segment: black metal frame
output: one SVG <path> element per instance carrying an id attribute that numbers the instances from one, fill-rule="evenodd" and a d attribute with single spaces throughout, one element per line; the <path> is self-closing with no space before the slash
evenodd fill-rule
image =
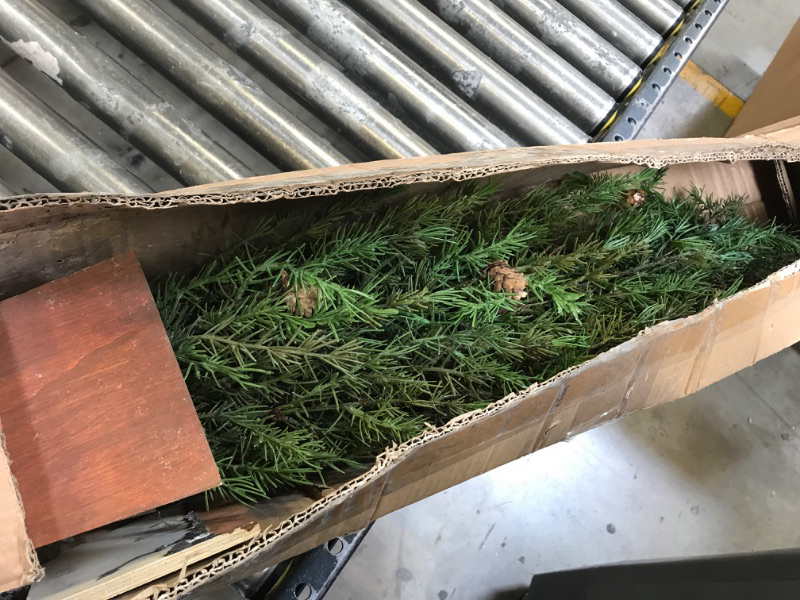
<path id="1" fill-rule="evenodd" d="M 244 598 L 251 600 L 322 600 L 371 527 L 372 523 L 360 531 L 333 539 L 305 553 L 269 569 L 265 576 L 255 576 L 256 581 L 251 581 L 244 585 L 235 585 Z"/>
<path id="2" fill-rule="evenodd" d="M 796 600 L 800 595 L 800 580 L 797 575 L 800 565 L 800 549 L 789 549 L 776 551 L 659 561 L 643 561 L 535 575 L 525 600 L 583 600 L 609 598 L 617 600 L 647 600 L 654 598 L 677 600 L 686 598 L 703 599 L 742 599 L 763 598 L 771 600 Z"/>
<path id="3" fill-rule="evenodd" d="M 608 128 L 597 137 L 596 141 L 624 141 L 634 139 L 668 90 L 678 77 L 681 70 L 688 62 L 692 54 L 726 6 L 730 0 L 703 0 L 688 13 L 684 23 L 667 43 L 666 50 L 647 70 L 643 77 L 641 85 L 621 106 L 617 117 Z"/>

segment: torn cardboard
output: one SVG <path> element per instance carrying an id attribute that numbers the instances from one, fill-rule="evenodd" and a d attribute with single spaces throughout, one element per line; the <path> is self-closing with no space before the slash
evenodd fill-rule
<path id="1" fill-rule="evenodd" d="M 6 452 L 4 436 L 0 429 L 0 592 L 11 590 L 38 581 L 44 574 L 40 566 L 32 543 L 26 531 L 24 510 L 14 477 L 10 468 L 10 460 Z"/>
<path id="2" fill-rule="evenodd" d="M 689 318 L 661 324 L 550 381 L 492 403 L 488 408 L 461 416 L 381 455 L 369 471 L 335 486 L 316 500 L 293 494 L 258 505 L 245 514 L 219 516 L 215 511 L 201 517 L 215 524 L 215 532 L 189 549 L 176 549 L 169 562 L 155 554 L 141 555 L 134 570 L 121 565 L 111 573 L 88 583 L 90 576 L 80 557 L 89 550 L 64 551 L 59 558 L 73 574 L 73 582 L 42 582 L 65 598 L 103 598 L 123 594 L 140 598 L 174 598 L 210 583 L 220 584 L 312 548 L 331 538 L 361 528 L 374 519 L 514 459 L 631 412 L 685 396 L 799 340 L 800 265 L 792 265 L 758 285 Z M 668 184 L 680 191 L 694 184 L 721 195 L 750 193 L 749 213 L 759 219 L 784 204 L 774 162 L 800 160 L 799 128 L 736 139 L 666 140 L 504 150 L 380 162 L 291 173 L 136 197 L 100 195 L 41 195 L 14 199 L 0 217 L 0 293 L 20 291 L 37 280 L 52 278 L 110 254 L 134 249 L 149 274 L 194 266 L 249 229 L 256 215 L 277 208 L 305 208 L 312 202 L 332 202 L 335 194 L 409 184 L 416 190 L 491 176 L 513 191 L 558 178 L 573 170 L 589 172 L 631 165 L 672 166 Z M 233 531 L 244 531 L 243 538 L 223 538 Z M 257 523 L 249 530 L 242 523 Z"/>

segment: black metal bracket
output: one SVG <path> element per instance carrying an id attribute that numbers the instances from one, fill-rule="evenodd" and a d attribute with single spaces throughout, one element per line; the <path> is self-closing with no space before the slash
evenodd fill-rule
<path id="1" fill-rule="evenodd" d="M 681 70 L 688 62 L 692 54 L 730 0 L 702 0 L 687 16 L 683 26 L 679 28 L 667 44 L 666 50 L 647 70 L 642 80 L 641 87 L 622 105 L 614 122 L 595 141 L 624 141 L 634 139 L 668 90 L 678 77 Z"/>
<path id="2" fill-rule="evenodd" d="M 269 575 L 258 583 L 257 590 L 241 590 L 244 596 L 253 600 L 322 600 L 373 524 L 371 524 L 360 531 L 333 539 L 270 570 Z"/>

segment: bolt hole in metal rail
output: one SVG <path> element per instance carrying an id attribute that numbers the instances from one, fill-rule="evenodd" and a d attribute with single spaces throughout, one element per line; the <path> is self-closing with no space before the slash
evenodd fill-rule
<path id="1" fill-rule="evenodd" d="M 176 0 L 0 0 L 0 197 L 48 191 L 145 194 L 154 191 L 289 170 L 330 166 L 361 161 L 518 146 L 629 139 L 634 137 L 722 9 L 727 0 Z"/>

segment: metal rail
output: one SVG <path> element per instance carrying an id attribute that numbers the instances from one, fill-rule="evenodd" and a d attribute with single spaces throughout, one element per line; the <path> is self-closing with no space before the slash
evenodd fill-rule
<path id="1" fill-rule="evenodd" d="M 0 179 L 0 198 L 3 198 L 16 195 L 16 193 L 4 182 Z"/>
<path id="2" fill-rule="evenodd" d="M 670 0 L 620 0 L 620 3 L 634 14 L 655 31 L 663 36 L 669 35 L 684 17 L 684 12 L 681 6 Z"/>
<path id="3" fill-rule="evenodd" d="M 614 112 L 615 100 L 494 5 L 484 0 L 423 0 L 425 4 L 433 9 L 446 21 L 531 89 L 535 89 L 542 97 L 584 131 L 594 134 Z M 384 3 L 393 4 L 393 0 L 371 0 L 377 5 Z M 416 25 L 413 20 L 402 23 L 410 29 Z"/>
<path id="4" fill-rule="evenodd" d="M 230 48 L 285 89 L 297 95 L 372 158 L 398 158 L 437 154 L 435 149 L 329 63 L 302 43 L 289 31 L 247 0 L 173 0 L 184 10 L 222 40 Z"/>
<path id="5" fill-rule="evenodd" d="M 583 143 L 588 140 L 588 135 L 467 41 L 448 25 L 415 0 L 350 0 L 350 5 L 357 8 L 384 31 L 389 33 L 403 49 L 410 49 L 435 69 L 442 80 L 446 80 L 468 102 L 473 104 L 519 140 L 528 144 L 558 144 Z"/>
<path id="6" fill-rule="evenodd" d="M 288 170 L 341 165 L 352 161 L 293 115 L 243 73 L 217 55 L 163 11 L 148 0 L 77 0 L 91 14 L 188 93 L 193 96 L 277 165 Z"/>
<path id="7" fill-rule="evenodd" d="M 624 7 L 616 0 L 561 0 L 562 4 L 574 14 L 640 66 L 648 64 L 655 56 L 663 44 L 663 38 L 640 19 Z"/>
<path id="8" fill-rule="evenodd" d="M 642 71 L 635 63 L 580 20 L 555 0 L 493 0 L 495 4 L 544 43 L 615 99 L 621 99 L 634 87 L 641 77 Z"/>
<path id="9" fill-rule="evenodd" d="M 289 561 L 280 564 L 274 569 L 266 573 L 264 577 L 254 578 L 235 585 L 239 592 L 253 600 L 322 600 L 330 589 L 339 574 L 353 555 L 372 526 L 371 524 L 360 531 L 336 538 Z M 247 593 L 252 588 L 256 589 Z"/>
<path id="10" fill-rule="evenodd" d="M 64 191 L 76 192 L 98 190 L 109 192 L 137 194 L 151 192 L 150 188 L 116 162 L 105 152 L 15 81 L 4 71 L 0 70 L 0 139 L 5 147 L 33 168 L 54 185 Z M 0 189 L 0 196 L 11 195 Z"/>
<path id="11" fill-rule="evenodd" d="M 177 179 L 186 184 L 198 184 L 250 176 L 252 172 L 228 152 L 208 137 L 197 127 L 112 59 L 34 0 L 3 0 L 0 4 L 0 35 L 10 48 L 33 64 Z"/>
<path id="12" fill-rule="evenodd" d="M 404 112 L 422 128 L 439 139 L 443 149 L 449 151 L 466 151 L 519 146 L 517 142 L 474 109 L 466 105 L 454 94 L 389 42 L 374 28 L 350 9 L 336 0 L 266 0 L 266 4 L 295 26 L 342 64 L 350 75 L 358 78 Z"/>
<path id="13" fill-rule="evenodd" d="M 621 108 L 618 117 L 604 134 L 603 139 L 607 141 L 621 141 L 634 139 L 654 109 L 678 77 L 680 71 L 689 60 L 692 53 L 722 12 L 729 0 L 702 0 L 700 4 L 691 12 L 680 32 L 673 40 L 662 57 L 652 67 L 643 80 L 640 90 Z"/>

